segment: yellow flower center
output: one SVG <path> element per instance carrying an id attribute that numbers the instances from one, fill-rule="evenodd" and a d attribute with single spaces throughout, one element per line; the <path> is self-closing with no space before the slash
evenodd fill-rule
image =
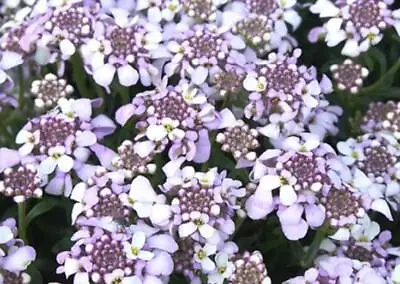
<path id="1" fill-rule="evenodd" d="M 138 255 L 140 251 L 137 247 L 132 247 L 131 249 L 131 253 L 136 256 L 138 256 Z"/>
<path id="2" fill-rule="evenodd" d="M 199 250 L 197 254 L 198 258 L 201 260 L 202 260 L 207 257 L 206 253 L 202 250 Z"/>

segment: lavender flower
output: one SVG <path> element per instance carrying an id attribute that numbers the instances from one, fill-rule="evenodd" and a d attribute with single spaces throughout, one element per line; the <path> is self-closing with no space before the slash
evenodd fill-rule
<path id="1" fill-rule="evenodd" d="M 351 59 L 347 59 L 341 64 L 335 64 L 330 67 L 331 72 L 339 90 L 346 90 L 352 93 L 358 93 L 360 88 L 363 84 L 363 79 L 367 77 L 369 73 L 368 69 L 367 69 L 359 64 L 354 63 Z"/>
<path id="2" fill-rule="evenodd" d="M 362 120 L 361 130 L 365 133 L 370 133 L 376 131 L 381 131 L 387 129 L 396 136 L 398 131 L 397 124 L 397 110 L 400 109 L 400 104 L 393 101 L 389 101 L 385 102 L 376 102 L 370 103 L 369 107 L 367 111 L 363 117 Z"/>
<path id="3" fill-rule="evenodd" d="M 238 167 L 242 163 L 250 166 L 252 161 L 253 163 L 257 155 L 255 151 L 260 145 L 257 139 L 258 131 L 254 129 L 250 129 L 242 120 L 238 120 L 235 124 L 228 128 L 223 132 L 218 134 L 216 137 L 216 141 L 222 144 L 221 149 L 226 152 L 231 152 L 233 156 L 238 162 Z"/>
<path id="4" fill-rule="evenodd" d="M 30 264 L 36 257 L 36 252 L 31 246 L 25 246 L 23 241 L 16 238 L 17 233 L 16 222 L 13 218 L 9 218 L 0 223 L 0 246 L 1 244 L 0 253 L 0 282 L 5 283 L 30 283 L 30 276 L 24 272 Z"/>
<path id="5" fill-rule="evenodd" d="M 136 6 L 136 10 L 140 12 L 146 12 L 146 17 L 148 21 L 154 23 L 158 23 L 162 21 L 170 22 L 174 19 L 176 15 L 180 13 L 182 9 L 182 1 L 178 0 L 138 0 Z"/>
<path id="6" fill-rule="evenodd" d="M 282 142 L 283 150 L 276 149 L 265 151 L 257 160 L 253 169 L 253 178 L 258 184 L 256 191 L 246 200 L 246 208 L 248 216 L 253 219 L 263 218 L 278 207 L 277 213 L 281 223 L 283 232 L 288 239 L 294 240 L 304 237 L 309 227 L 314 228 L 321 226 L 325 219 L 326 209 L 320 203 L 319 197 L 333 188 L 341 189 L 343 185 L 340 175 L 349 170 L 342 164 L 332 148 L 325 144 L 320 143 L 314 136 L 303 135 L 302 139 L 295 137 L 289 137 Z M 274 189 L 279 189 L 279 197 L 274 197 L 273 193 Z M 301 216 L 305 213 L 305 219 Z"/>
<path id="7" fill-rule="evenodd" d="M 123 106 L 116 112 L 116 119 L 119 124 L 124 125 L 131 116 L 135 116 L 140 119 L 135 125 L 142 133 L 135 138 L 138 139 L 145 138 L 153 142 L 146 145 L 148 149 L 143 152 L 151 153 L 155 148 L 157 152 L 164 151 L 169 145 L 169 156 L 171 160 L 175 160 L 179 157 L 184 156 L 187 160 L 199 163 L 208 160 L 210 153 L 210 143 L 208 133 L 208 129 L 214 129 L 223 126 L 224 122 L 224 118 L 231 120 L 233 116 L 227 109 L 223 110 L 220 114 L 215 111 L 214 106 L 207 102 L 207 99 L 204 94 L 186 84 L 182 84 L 175 87 L 165 87 L 139 94 L 133 99 L 131 104 Z"/>
<path id="8" fill-rule="evenodd" d="M 295 9 L 296 4 L 296 0 L 283 2 L 272 0 L 273 1 L 247 0 L 245 1 L 234 1 L 224 9 L 223 16 L 223 26 L 227 28 L 231 27 L 234 33 L 239 33 L 249 46 L 253 48 L 258 52 L 262 54 L 271 50 L 279 48 L 281 52 L 285 52 L 297 45 L 296 41 L 290 36 L 289 25 L 294 31 L 298 28 L 302 20 Z M 252 34 L 254 37 L 250 38 Z"/>
<path id="9" fill-rule="evenodd" d="M 342 159 L 350 168 L 352 172 L 352 176 L 350 181 L 356 189 L 360 191 L 365 201 L 370 203 L 371 209 L 378 211 L 385 215 L 390 220 L 392 220 L 392 216 L 386 200 L 390 201 L 393 207 L 397 208 L 396 196 L 400 189 L 397 179 L 398 174 L 398 159 L 399 153 L 396 145 L 398 144 L 394 138 L 387 135 L 382 135 L 366 134 L 356 139 L 350 138 L 344 142 L 339 142 L 337 146 L 339 151 L 343 155 Z"/>
<path id="10" fill-rule="evenodd" d="M 125 140 L 118 148 L 118 156 L 113 159 L 113 166 L 122 171 L 126 179 L 131 179 L 139 174 L 153 174 L 156 169 L 156 164 L 151 163 L 156 153 L 152 151 L 150 153 L 142 148 L 148 148 L 145 146 L 148 146 L 146 142 L 139 142 L 135 143 L 129 140 Z"/>
<path id="11" fill-rule="evenodd" d="M 161 189 L 174 196 L 171 202 L 171 209 L 173 213 L 173 224 L 177 227 L 180 238 L 192 237 L 196 240 L 200 239 L 204 239 L 208 240 L 212 238 L 225 239 L 235 231 L 235 224 L 232 220 L 237 210 L 241 209 L 238 203 L 238 199 L 244 196 L 244 191 L 240 182 L 225 177 L 225 171 L 219 174 L 216 167 L 205 173 L 199 172 L 195 172 L 192 167 L 185 167 L 174 172 L 165 168 L 167 177 L 167 181 Z"/>
<path id="12" fill-rule="evenodd" d="M 69 174 L 72 169 L 79 171 L 86 162 L 90 155 L 91 151 L 95 153 L 103 165 L 111 165 L 111 158 L 108 154 L 109 150 L 98 143 L 103 137 L 113 132 L 115 125 L 106 116 L 102 115 L 92 118 L 92 102 L 87 99 L 71 100 L 61 99 L 58 101 L 59 107 L 53 111 L 29 121 L 19 133 L 16 138 L 16 144 L 22 144 L 19 151 L 22 156 L 33 155 L 40 161 L 38 171 L 40 176 L 51 174 L 55 171 L 55 177 L 50 181 L 45 190 L 49 193 L 58 195 L 63 192 L 68 197 L 72 189 L 71 179 Z"/>
<path id="13" fill-rule="evenodd" d="M 169 276 L 173 270 L 173 261 L 171 255 L 179 248 L 171 236 L 167 234 L 157 233 L 157 230 L 151 230 L 143 231 L 143 226 L 136 226 L 131 236 L 124 234 L 113 234 L 98 228 L 89 229 L 85 228 L 75 233 L 71 240 L 76 241 L 70 251 L 59 253 L 57 257 L 57 261 L 61 266 L 57 269 L 57 273 L 65 273 L 67 278 L 75 273 L 74 281 L 84 284 L 88 284 L 92 281 L 96 283 L 115 283 L 115 281 L 119 281 L 123 283 L 140 283 L 148 281 L 160 281 L 159 276 L 164 275 Z"/>
<path id="14" fill-rule="evenodd" d="M 275 139 L 283 135 L 294 134 L 303 131 L 305 124 L 309 121 L 312 111 L 317 109 L 323 97 L 323 93 L 327 93 L 331 91 L 331 83 L 325 75 L 320 83 L 317 79 L 315 69 L 297 65 L 297 60 L 301 54 L 301 50 L 297 50 L 290 56 L 271 53 L 267 62 L 258 66 L 255 72 L 250 72 L 247 76 L 243 83 L 245 89 L 250 92 L 249 97 L 250 102 L 245 109 L 245 116 L 266 126 L 259 129 L 260 133 L 268 137 Z"/>
<path id="15" fill-rule="evenodd" d="M 262 255 L 259 251 L 255 251 L 251 253 L 247 251 L 240 255 L 236 255 L 234 262 L 235 270 L 229 278 L 229 283 L 237 284 L 242 283 L 255 283 L 268 284 L 272 283 L 270 278 L 267 275 L 267 269 L 264 264 Z"/>
<path id="16" fill-rule="evenodd" d="M 53 47 L 57 48 L 61 52 L 61 56 L 63 59 L 67 59 L 75 53 L 83 43 L 91 38 L 94 34 L 95 17 L 89 9 L 79 3 L 75 4 L 74 3 L 55 8 L 48 11 L 45 17 L 46 21 L 44 25 L 45 33 L 42 39 L 47 46 L 51 49 Z"/>
<path id="17" fill-rule="evenodd" d="M 124 206 L 131 207 L 135 210 L 139 218 L 149 218 L 151 222 L 154 226 L 165 227 L 169 225 L 171 216 L 172 215 L 170 205 L 166 204 L 167 202 L 166 196 L 162 194 L 157 194 L 152 187 L 148 179 L 142 176 L 138 176 L 132 181 L 129 193 L 123 193 L 120 195 L 120 199 Z"/>
<path id="18" fill-rule="evenodd" d="M 373 0 L 364 1 L 360 0 L 355 1 L 347 0 L 342 0 L 334 2 L 327 0 L 318 0 L 315 4 L 310 7 L 311 12 L 329 20 L 325 23 L 323 27 L 325 31 L 325 41 L 329 47 L 336 46 L 342 42 L 345 42 L 341 52 L 345 56 L 355 57 L 369 49 L 370 46 L 378 44 L 383 37 L 383 31 L 388 27 L 394 27 L 398 32 L 400 23 L 398 10 L 393 11 L 388 6 L 394 1 L 386 0 L 377 1 Z"/>
<path id="19" fill-rule="evenodd" d="M 399 256 L 398 248 L 392 247 L 390 243 L 391 237 L 391 233 L 388 231 L 384 231 L 380 232 L 380 228 L 378 223 L 371 221 L 367 216 L 358 224 L 351 227 L 351 232 L 346 238 L 332 241 L 328 239 L 323 241 L 321 248 L 331 254 L 333 254 L 351 259 L 354 267 L 370 266 L 379 277 L 383 279 L 387 278 L 390 279 L 395 265 L 395 261 L 398 260 Z"/>
<path id="20" fill-rule="evenodd" d="M 220 95 L 221 96 L 232 96 L 239 93 L 244 90 L 243 86 L 243 82 L 246 76 L 247 68 L 237 65 L 226 64 L 222 70 L 215 74 L 211 81 L 210 85 L 212 86 L 213 90 L 212 92 Z"/>
<path id="21" fill-rule="evenodd" d="M 50 73 L 45 75 L 43 80 L 36 80 L 32 82 L 31 89 L 30 91 L 35 98 L 35 106 L 40 109 L 45 108 L 50 108 L 56 106 L 59 99 L 66 98 L 73 93 L 74 89 L 71 85 L 67 84 L 66 80 L 62 79 L 58 79 L 56 75 Z"/>
<path id="22" fill-rule="evenodd" d="M 208 80 L 209 77 L 221 70 L 225 64 L 239 62 L 244 60 L 239 53 L 232 52 L 236 49 L 241 49 L 243 46 L 235 41 L 229 40 L 229 33 L 220 33 L 215 26 L 207 25 L 196 25 L 181 34 L 173 36 L 171 40 L 167 43 L 167 47 L 173 55 L 170 62 L 165 66 L 165 71 L 168 76 L 172 76 L 174 73 L 179 72 L 182 78 L 189 78 L 195 84 L 200 85 Z"/>
<path id="23" fill-rule="evenodd" d="M 162 35 L 156 26 L 148 25 L 137 21 L 137 18 L 130 19 L 125 11 L 116 9 L 112 18 L 107 21 L 98 22 L 95 32 L 95 36 L 82 46 L 82 53 L 84 61 L 93 77 L 96 82 L 103 87 L 108 88 L 117 72 L 120 84 L 124 86 L 131 86 L 136 84 L 140 78 L 142 85 L 149 86 L 157 80 L 158 73 L 158 69 L 152 65 L 151 60 L 152 56 L 152 52 L 156 52 L 161 48 L 159 44 L 162 40 Z"/>
<path id="24" fill-rule="evenodd" d="M 0 180 L 0 193 L 2 193 L 6 196 L 12 196 L 15 202 L 19 203 L 24 201 L 29 198 L 34 197 L 38 198 L 42 197 L 43 192 L 41 188 L 42 182 L 41 178 L 37 172 L 37 166 L 31 164 L 27 164 L 12 168 L 8 168 L 3 171 L 3 176 Z"/>
<path id="25" fill-rule="evenodd" d="M 123 184 L 123 176 L 112 172 L 107 172 L 107 170 L 101 167 L 97 167 L 94 175 L 85 182 L 83 182 L 76 184 L 72 191 L 70 198 L 78 202 L 74 206 L 72 210 L 72 224 L 82 225 L 99 223 L 104 226 L 108 225 L 112 227 L 112 222 L 122 221 L 123 222 L 128 222 L 131 214 L 130 208 L 122 203 L 120 199 L 121 194 L 127 191 L 127 186 Z"/>

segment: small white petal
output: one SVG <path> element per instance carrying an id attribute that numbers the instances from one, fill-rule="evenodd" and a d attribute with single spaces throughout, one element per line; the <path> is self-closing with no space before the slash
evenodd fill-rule
<path id="1" fill-rule="evenodd" d="M 58 166 L 61 171 L 66 173 L 70 171 L 73 167 L 74 161 L 71 157 L 67 155 L 64 155 L 60 157 L 57 164 L 58 164 Z"/>

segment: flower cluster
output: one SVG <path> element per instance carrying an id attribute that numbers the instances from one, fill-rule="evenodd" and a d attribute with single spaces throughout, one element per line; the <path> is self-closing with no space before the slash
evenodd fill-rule
<path id="1" fill-rule="evenodd" d="M 16 227 L 16 220 L 10 218 L 0 222 L 0 283 L 30 283 L 31 278 L 30 275 L 25 272 L 30 263 L 36 259 L 36 251 L 30 246 L 24 245 L 23 240 L 16 238 L 18 230 Z"/>
<path id="2" fill-rule="evenodd" d="M 310 33 L 309 38 L 311 42 L 315 42 L 322 36 L 329 47 L 336 46 L 343 42 L 345 42 L 341 52 L 345 56 L 356 57 L 361 53 L 367 51 L 370 47 L 379 43 L 383 37 L 383 31 L 389 27 L 394 27 L 399 33 L 400 19 L 399 10 L 391 10 L 388 6 L 394 2 L 390 0 L 366 0 L 342 0 L 337 1 L 323 0 L 319 0 L 310 7 L 310 11 L 322 18 L 330 19 L 321 27 L 314 28 Z"/>
<path id="3" fill-rule="evenodd" d="M 302 51 L 297 48 L 292 55 L 286 55 L 270 53 L 266 62 L 261 62 L 253 72 L 249 72 L 243 83 L 244 88 L 249 92 L 249 103 L 245 109 L 245 116 L 263 125 L 259 130 L 261 134 L 273 139 L 298 134 L 309 129 L 323 138 L 327 134 L 333 134 L 337 131 L 333 123 L 337 120 L 337 116 L 341 114 L 340 110 L 336 111 L 332 111 L 327 108 L 324 94 L 329 94 L 332 90 L 332 85 L 328 77 L 324 75 L 321 81 L 319 81 L 314 67 L 308 68 L 297 63 Z M 318 123 L 318 131 L 314 125 L 315 116 L 319 116 Z M 328 120 L 328 116 L 319 113 L 331 113 Z"/>
<path id="4" fill-rule="evenodd" d="M 362 109 L 367 94 L 394 80 L 400 60 L 375 85 L 362 89 L 365 79 L 373 80 L 375 58 L 382 62 L 380 53 L 355 59 L 335 59 L 334 49 L 328 62 L 316 62 L 301 38 L 302 15 L 309 11 L 327 20 L 322 26 L 307 30 L 311 43 L 323 38 L 330 48 L 343 42 L 342 55 L 356 57 L 381 41 L 385 30 L 392 26 L 400 33 L 400 10 L 391 10 L 392 0 L 320 0 L 307 4 L 294 0 L 7 0 L 1 3 L 0 46 L 0 194 L 17 202 L 21 241 L 17 237 L 17 230 L 13 218 L 0 223 L 0 283 L 33 283 L 25 270 L 36 257 L 35 249 L 24 244 L 34 235 L 26 234 L 28 223 L 56 207 L 45 203 L 49 199 L 60 205 L 72 201 L 71 206 L 59 206 L 69 214 L 72 234 L 70 248 L 65 243 L 51 247 L 58 265 L 56 273 L 77 284 L 103 283 L 150 284 L 173 283 L 177 275 L 192 283 L 271 284 L 275 264 L 266 249 L 272 236 L 282 245 L 295 240 L 293 252 L 298 266 L 307 269 L 303 275 L 290 279 L 286 283 L 400 283 L 400 249 L 391 245 L 392 234 L 375 223 L 383 217 L 370 211 L 377 211 L 392 221 L 400 208 L 400 104 L 393 101 L 371 103 L 364 116 L 358 122 L 362 135 L 349 139 L 345 134 L 357 130 L 343 126 L 356 107 Z M 397 55 L 394 47 L 390 53 L 390 60 Z M 330 78 L 321 72 L 330 69 Z M 273 231 L 264 232 L 268 226 L 274 226 Z M 38 245 L 38 254 L 42 262 L 42 251 Z M 357 92 L 366 96 L 349 96 Z"/>
<path id="5" fill-rule="evenodd" d="M 368 216 L 365 216 L 360 223 L 356 224 L 351 227 L 351 233 L 346 239 L 338 240 L 325 239 L 321 245 L 320 251 L 321 255 L 316 259 L 315 266 L 306 271 L 304 276 L 296 277 L 287 281 L 286 283 L 293 284 L 320 281 L 325 281 L 329 283 L 336 281 L 346 281 L 350 283 L 396 283 L 399 279 L 398 271 L 399 257 L 398 247 L 392 247 L 390 243 L 392 237 L 389 231 L 381 231 L 378 223 L 370 220 Z"/>

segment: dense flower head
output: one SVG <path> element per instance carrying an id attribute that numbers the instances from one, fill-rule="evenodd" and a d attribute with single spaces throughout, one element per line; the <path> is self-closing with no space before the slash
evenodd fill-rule
<path id="1" fill-rule="evenodd" d="M 235 52 L 235 49 L 239 49 L 243 46 L 235 41 L 230 40 L 228 32 L 224 33 L 219 31 L 216 26 L 210 25 L 196 25 L 176 35 L 171 35 L 171 40 L 166 44 L 172 55 L 171 61 L 165 66 L 165 70 L 168 76 L 171 76 L 175 73 L 179 72 L 182 78 L 189 78 L 194 83 L 199 85 L 209 80 L 215 74 L 223 68 L 226 64 L 240 62 L 244 60 L 239 53 Z"/>
<path id="2" fill-rule="evenodd" d="M 366 216 L 357 223 L 351 226 L 349 234 L 344 238 L 325 239 L 321 245 L 321 253 L 327 253 L 350 259 L 354 268 L 359 269 L 364 266 L 369 267 L 382 279 L 390 280 L 399 257 L 398 248 L 391 245 L 392 234 L 388 230 L 380 231 L 380 225 L 374 221 L 370 221 L 370 217 Z"/>
<path id="3" fill-rule="evenodd" d="M 72 211 L 72 220 L 73 224 L 82 225 L 93 223 L 104 223 L 104 224 L 118 221 L 119 222 L 128 222 L 131 211 L 129 207 L 124 205 L 120 199 L 121 194 L 127 191 L 127 186 L 123 182 L 123 177 L 117 173 L 109 172 L 105 169 L 101 167 L 97 167 L 93 176 L 90 177 L 87 181 L 76 184 L 71 194 L 71 199 L 77 201 Z"/>
<path id="4" fill-rule="evenodd" d="M 0 283 L 30 283 L 31 278 L 25 271 L 32 261 L 34 261 L 36 257 L 36 252 L 32 247 L 25 245 L 23 241 L 17 238 L 17 231 L 15 219 L 10 218 L 3 220 L 0 224 L 0 237 L 1 235 L 0 244 Z"/>
<path id="5" fill-rule="evenodd" d="M 143 23 L 136 18 L 130 19 L 128 15 L 122 11 L 118 10 L 114 10 L 113 16 L 107 21 L 99 22 L 96 28 L 95 34 L 81 49 L 85 64 L 87 65 L 95 81 L 100 85 L 106 88 L 112 83 L 115 74 L 117 73 L 120 84 L 124 86 L 131 86 L 136 84 L 139 79 L 142 84 L 149 87 L 156 79 L 158 75 L 158 69 L 153 66 L 151 61 L 152 53 L 160 49 L 159 44 L 162 40 L 162 36 L 157 26 Z"/>
<path id="6" fill-rule="evenodd" d="M 37 172 L 37 166 L 30 164 L 20 165 L 16 167 L 12 168 L 8 168 L 4 170 L 0 179 L 0 192 L 6 196 L 12 196 L 15 202 L 22 202 L 26 199 L 33 197 L 39 198 L 42 197 L 43 192 L 41 188 L 42 182 L 41 178 Z"/>
<path id="7" fill-rule="evenodd" d="M 257 139 L 258 135 L 258 131 L 256 129 L 252 129 L 243 121 L 239 120 L 236 124 L 228 128 L 223 132 L 219 133 L 216 137 L 216 141 L 222 144 L 221 149 L 226 152 L 230 152 L 236 160 L 246 160 L 251 162 L 255 160 L 257 155 L 255 151 L 260 145 Z"/>
<path id="8" fill-rule="evenodd" d="M 94 33 L 95 20 L 95 16 L 89 8 L 79 3 L 73 3 L 58 7 L 56 7 L 48 11 L 44 18 L 46 19 L 44 24 L 45 36 L 42 36 L 43 43 L 51 50 L 55 48 L 57 52 L 61 52 L 62 58 L 68 58 L 74 54 L 78 50 L 81 45 L 92 37 Z"/>
<path id="9" fill-rule="evenodd" d="M 146 153 L 142 153 L 141 149 L 140 149 L 143 144 L 139 142 L 135 143 L 130 140 L 124 140 L 118 148 L 118 156 L 114 158 L 113 162 L 113 166 L 122 171 L 126 179 L 131 179 L 139 174 L 153 174 L 156 169 L 156 165 L 152 161 L 155 155 L 155 152 Z"/>
<path id="10" fill-rule="evenodd" d="M 16 138 L 16 144 L 22 144 L 19 150 L 20 156 L 34 155 L 40 162 L 38 170 L 40 176 L 51 174 L 56 170 L 56 178 L 49 182 L 46 191 L 53 194 L 59 194 L 65 181 L 68 185 L 64 190 L 64 195 L 69 195 L 72 187 L 68 174 L 73 169 L 81 168 L 86 162 L 93 151 L 103 164 L 111 164 L 108 160 L 107 149 L 98 143 L 103 137 L 113 132 L 115 127 L 113 122 L 103 115 L 92 118 L 92 103 L 89 99 L 68 100 L 63 98 L 58 101 L 58 108 L 43 115 L 32 119 L 21 129 Z M 60 181 L 67 176 L 67 180 Z"/>
<path id="11" fill-rule="evenodd" d="M 195 88 L 186 84 L 181 84 L 175 87 L 170 86 L 138 94 L 129 105 L 122 106 L 116 113 L 116 120 L 123 126 L 131 116 L 138 117 L 136 127 L 141 133 L 135 139 L 145 138 L 153 143 L 147 143 L 147 150 L 142 150 L 150 154 L 155 148 L 157 152 L 163 151 L 169 145 L 169 157 L 173 160 L 184 155 L 187 160 L 192 160 L 196 162 L 202 162 L 207 160 L 210 154 L 210 143 L 208 135 L 208 129 L 214 129 L 219 127 L 222 120 L 221 115 L 215 110 L 214 106 L 207 102 L 207 98 L 202 92 Z M 228 110 L 224 113 L 231 113 Z"/>
<path id="12" fill-rule="evenodd" d="M 70 251 L 58 253 L 57 260 L 61 266 L 57 269 L 57 273 L 65 273 L 67 278 L 75 273 L 74 281 L 84 284 L 93 282 L 96 283 L 114 283 L 117 281 L 122 281 L 122 283 L 142 283 L 142 281 L 156 281 L 159 276 L 171 274 L 173 269 L 173 261 L 171 255 L 179 248 L 171 236 L 155 230 L 149 229 L 139 225 L 135 225 L 130 235 L 126 234 L 112 233 L 96 227 L 92 228 L 84 228 L 74 234 L 72 238 L 75 242 Z"/>
<path id="13" fill-rule="evenodd" d="M 259 251 L 250 252 L 246 251 L 242 254 L 235 255 L 233 263 L 235 267 L 235 270 L 229 278 L 229 283 L 239 284 L 240 283 L 246 284 L 255 283 L 268 284 L 272 283 L 270 279 L 267 274 L 267 269 L 263 261 L 263 257 Z"/>
<path id="14" fill-rule="evenodd" d="M 68 84 L 66 80 L 62 79 L 58 79 L 58 77 L 51 73 L 47 73 L 42 80 L 36 80 L 32 82 L 31 89 L 30 91 L 35 98 L 35 106 L 39 108 L 50 108 L 56 106 L 59 99 L 69 97 L 73 93 L 74 89 L 71 85 Z"/>
<path id="15" fill-rule="evenodd" d="M 357 93 L 363 84 L 363 79 L 367 77 L 369 73 L 368 69 L 359 64 L 355 63 L 350 59 L 346 59 L 342 64 L 337 64 L 331 65 L 330 70 L 334 79 L 339 90 L 344 90 L 349 91 L 352 93 Z"/>
<path id="16" fill-rule="evenodd" d="M 258 65 L 256 71 L 249 73 L 243 83 L 246 90 L 250 92 L 249 97 L 250 103 L 245 107 L 245 116 L 265 125 L 260 132 L 268 137 L 275 139 L 282 135 L 295 134 L 306 126 L 309 122 L 310 117 L 319 107 L 324 105 L 324 93 L 331 92 L 331 84 L 329 80 L 325 75 L 319 83 L 314 68 L 308 68 L 297 63 L 301 51 L 297 50 L 291 55 L 286 55 L 270 53 L 267 61 Z"/>
<path id="17" fill-rule="evenodd" d="M 400 109 L 400 105 L 393 101 L 389 101 L 385 102 L 374 102 L 369 104 L 369 108 L 365 114 L 362 118 L 361 130 L 365 133 L 370 133 L 374 131 L 381 131 L 387 129 L 394 134 L 398 132 L 397 127 L 396 119 L 398 110 Z"/>
<path id="18" fill-rule="evenodd" d="M 379 43 L 383 37 L 383 31 L 387 28 L 393 26 L 398 31 L 399 22 L 398 11 L 393 11 L 388 6 L 394 1 L 386 0 L 367 0 L 369 1 L 359 0 L 355 1 L 351 0 L 336 1 L 322 0 L 318 0 L 315 4 L 310 7 L 311 12 L 318 15 L 322 18 L 328 18 L 328 20 L 324 25 L 322 30 L 319 28 L 312 30 L 311 33 L 323 33 L 328 47 L 339 45 L 341 42 L 345 42 L 341 52 L 345 56 L 356 57 L 361 53 L 367 51 L 371 46 Z"/>
<path id="19" fill-rule="evenodd" d="M 210 84 L 215 90 L 215 92 L 221 96 L 227 96 L 227 95 L 231 96 L 239 93 L 244 91 L 243 82 L 246 76 L 246 71 L 247 69 L 239 65 L 235 65 L 227 64 L 224 68 L 214 75 L 212 79 Z"/>
<path id="20" fill-rule="evenodd" d="M 25 58 L 32 55 L 36 52 L 36 46 L 34 40 L 38 38 L 38 34 L 40 30 L 39 25 L 43 22 L 39 19 L 33 19 L 21 23 L 8 29 L 5 34 L 1 37 L 0 42 L 0 51 L 7 53 L 14 56 L 14 58 L 19 56 Z"/>
<path id="21" fill-rule="evenodd" d="M 232 234 L 235 226 L 233 220 L 236 212 L 241 209 L 239 199 L 244 196 L 245 190 L 242 186 L 241 182 L 226 177 L 226 172 L 219 173 L 217 168 L 210 169 L 208 172 L 195 172 L 194 168 L 187 166 L 174 172 L 166 170 L 167 180 L 162 188 L 168 195 L 172 195 L 171 208 L 173 215 L 173 223 L 177 227 L 179 236 L 181 238 L 191 237 L 196 240 L 223 239 Z"/>
<path id="22" fill-rule="evenodd" d="M 234 34 L 239 37 L 235 39 L 240 41 L 250 50 L 254 51 L 258 54 L 262 55 L 272 50 L 277 49 L 281 52 L 286 52 L 297 46 L 296 40 L 291 36 L 291 32 L 296 30 L 299 26 L 302 20 L 295 9 L 296 1 L 287 1 L 283 2 L 274 0 L 270 1 L 248 0 L 250 1 L 233 1 L 225 7 L 222 16 L 223 21 L 222 26 L 225 29 L 231 29 Z"/>
<path id="23" fill-rule="evenodd" d="M 372 203 L 372 207 L 378 206 L 374 209 L 379 211 L 391 219 L 391 214 L 385 200 L 393 200 L 392 206 L 397 207 L 396 197 L 400 189 L 397 181 L 399 168 L 398 164 L 399 151 L 397 147 L 397 141 L 392 136 L 376 134 L 366 134 L 361 136 L 357 139 L 351 138 L 344 142 L 339 142 L 337 146 L 339 151 L 342 155 L 342 160 L 350 167 L 352 174 L 350 182 L 362 193 L 365 198 L 369 198 Z"/>
<path id="24" fill-rule="evenodd" d="M 303 134 L 303 137 L 290 137 L 281 142 L 282 149 L 273 149 L 265 151 L 256 161 L 252 173 L 252 177 L 257 186 L 255 191 L 246 202 L 246 210 L 250 218 L 255 219 L 263 218 L 276 209 L 285 235 L 288 239 L 298 239 L 304 237 L 309 227 L 314 228 L 321 226 L 325 220 L 327 214 L 333 220 L 336 207 L 343 207 L 348 200 L 341 200 L 351 194 L 349 193 L 340 194 L 341 190 L 345 191 L 342 175 L 346 176 L 350 174 L 348 169 L 340 161 L 333 149 L 328 144 L 320 143 L 316 137 Z M 340 224 L 337 220 L 331 223 L 335 226 Z M 279 194 L 274 195 L 275 189 L 279 189 Z"/>

